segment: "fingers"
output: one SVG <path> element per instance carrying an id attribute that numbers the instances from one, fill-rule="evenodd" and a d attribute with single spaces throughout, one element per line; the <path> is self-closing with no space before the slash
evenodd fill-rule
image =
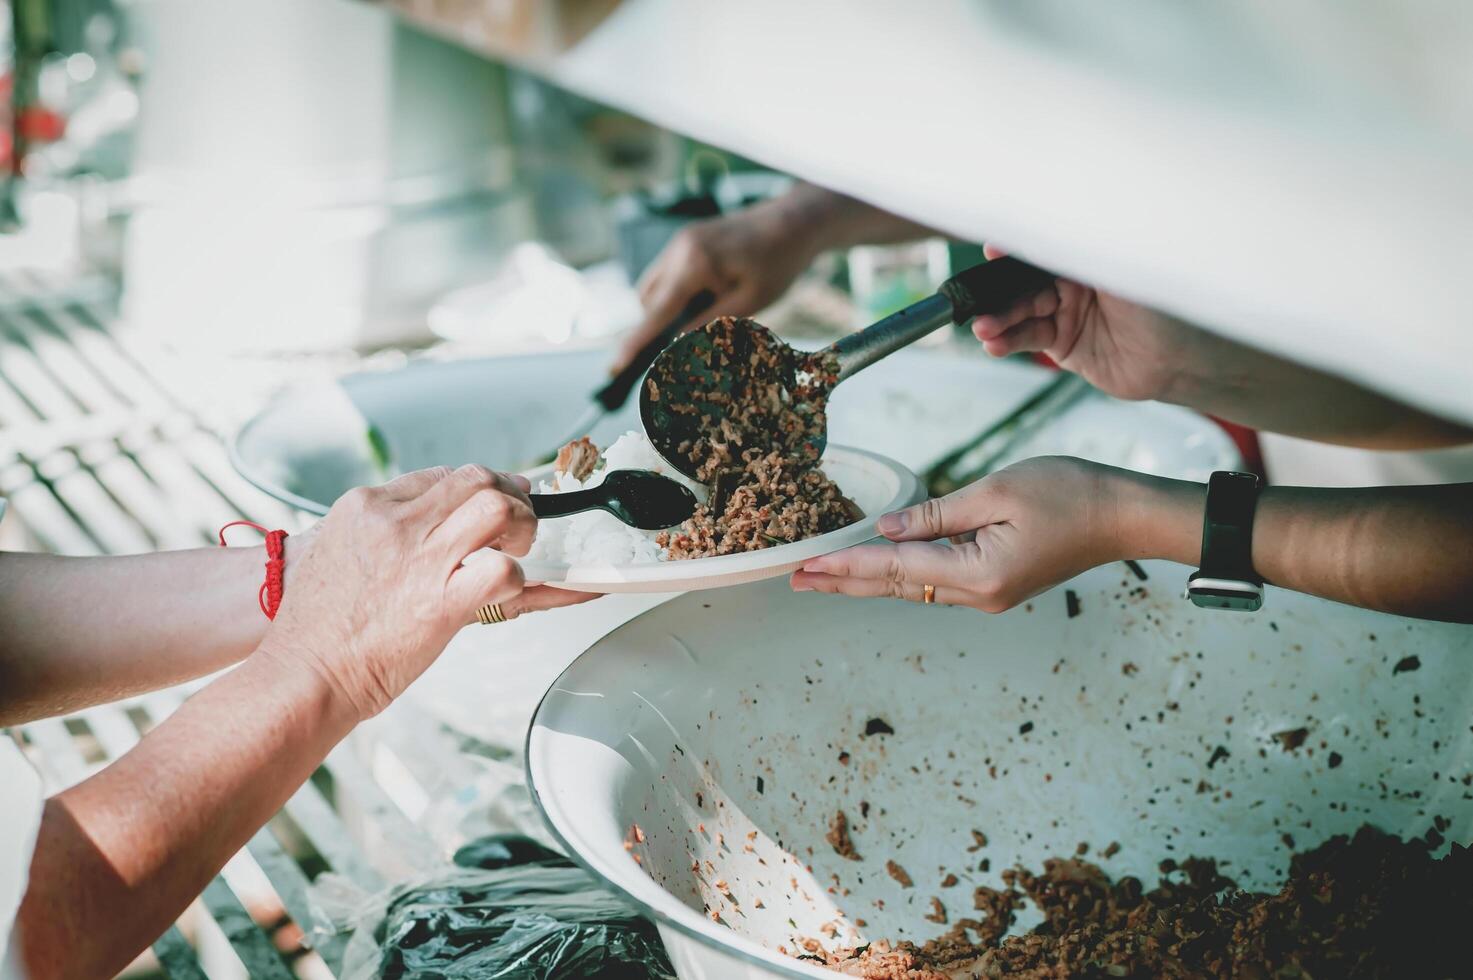
<path id="1" fill-rule="evenodd" d="M 1001 313 L 979 316 L 973 320 L 972 329 L 975 336 L 984 343 L 1000 336 L 1026 321 L 1037 318 L 1052 318 L 1060 309 L 1060 297 L 1057 289 L 1051 286 L 1013 304 L 1009 309 Z"/>
<path id="2" fill-rule="evenodd" d="M 401 475 L 378 488 L 386 498 L 393 501 L 402 502 L 413 500 L 421 496 L 432 487 L 453 474 L 453 470 L 447 466 L 435 466 Z M 530 482 L 526 477 L 516 474 L 505 475 L 516 487 L 526 492 L 531 490 Z"/>
<path id="3" fill-rule="evenodd" d="M 898 582 L 908 581 L 939 586 L 945 584 L 965 585 L 968 563 L 961 551 L 947 544 L 927 542 L 907 542 L 898 545 L 886 544 L 860 545 L 804 562 L 801 572 L 831 575 L 835 577 Z"/>
<path id="4" fill-rule="evenodd" d="M 935 586 L 934 600 L 943 604 L 968 605 L 974 602 L 967 586 L 975 571 L 973 556 L 968 550 L 935 543 L 910 542 L 897 545 L 862 545 L 809 561 L 791 579 L 792 588 L 801 591 L 817 591 L 861 597 L 895 597 L 919 602 L 924 600 L 924 586 Z"/>
<path id="5" fill-rule="evenodd" d="M 930 498 L 912 507 L 882 516 L 877 523 L 878 532 L 893 541 L 932 541 L 972 532 L 991 521 L 993 486 L 986 478 L 940 498 Z"/>
<path id="6" fill-rule="evenodd" d="M 512 558 L 498 551 L 478 552 L 476 559 L 462 564 L 451 575 L 446 586 L 446 599 L 467 622 L 474 620 L 476 609 L 488 603 L 507 603 L 522 593 L 525 582 L 522 567 Z"/>
<path id="7" fill-rule="evenodd" d="M 1008 253 L 1000 246 L 990 243 L 984 243 L 983 249 L 985 257 L 990 260 L 1002 257 Z"/>
<path id="8" fill-rule="evenodd" d="M 535 537 L 537 520 L 530 503 L 524 495 L 511 495 L 499 489 L 483 488 L 470 496 L 427 537 L 426 546 L 441 549 L 457 562 L 481 548 L 492 547 L 517 557 L 528 554 Z"/>
<path id="9" fill-rule="evenodd" d="M 795 591 L 846 595 L 857 598 L 896 598 L 918 603 L 924 602 L 924 583 L 907 581 L 895 583 L 886 581 L 849 578 L 800 571 L 793 574 L 791 584 Z M 965 590 L 947 586 L 936 586 L 933 596 L 934 603 L 951 606 L 976 606 L 975 598 Z"/>
<path id="10" fill-rule="evenodd" d="M 525 500 L 525 492 L 520 484 L 512 477 L 475 464 L 469 464 L 458 468 L 415 498 L 404 502 L 404 518 L 411 520 L 427 520 L 437 525 L 445 520 L 473 495 L 483 490 L 491 489 Z"/>
<path id="11" fill-rule="evenodd" d="M 984 349 L 990 356 L 1001 357 L 1021 352 L 1047 351 L 1053 349 L 1058 341 L 1059 327 L 1057 319 L 1050 317 L 1028 319 L 1012 327 L 1002 334 L 984 341 Z"/>
<path id="12" fill-rule="evenodd" d="M 524 614 L 543 611 L 580 604 L 599 598 L 598 594 L 576 592 L 543 585 L 528 586 L 518 595 L 506 601 L 499 603 L 501 611 L 508 622 Z M 473 612 L 468 622 L 480 622 Z"/>
<path id="13" fill-rule="evenodd" d="M 437 466 L 404 474 L 383 485 L 381 490 L 388 499 L 396 501 L 405 501 L 417 498 L 452 473 L 451 468 L 444 466 Z"/>

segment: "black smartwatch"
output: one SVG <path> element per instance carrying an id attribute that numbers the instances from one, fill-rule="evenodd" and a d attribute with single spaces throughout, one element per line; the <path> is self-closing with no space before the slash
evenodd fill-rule
<path id="1" fill-rule="evenodd" d="M 1251 560 L 1254 516 L 1260 485 L 1258 478 L 1251 474 L 1221 471 L 1213 473 L 1208 483 L 1203 528 L 1200 568 L 1189 577 L 1184 596 L 1200 607 L 1252 612 L 1261 608 L 1263 601 L 1263 582 L 1254 572 Z"/>

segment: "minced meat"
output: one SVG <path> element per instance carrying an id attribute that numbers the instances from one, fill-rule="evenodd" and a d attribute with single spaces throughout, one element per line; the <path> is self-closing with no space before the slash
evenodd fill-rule
<path id="1" fill-rule="evenodd" d="M 847 818 L 843 810 L 837 810 L 830 821 L 826 839 L 838 856 L 852 860 L 861 860 L 850 835 Z"/>
<path id="2" fill-rule="evenodd" d="M 1464 975 L 1466 965 L 1460 935 L 1473 916 L 1473 850 L 1457 845 L 1440 861 L 1428 853 L 1436 838 L 1405 841 L 1365 825 L 1352 837 L 1341 835 L 1292 858 L 1287 881 L 1277 893 L 1246 893 L 1220 874 L 1216 861 L 1200 859 L 1163 863 L 1159 886 L 1147 892 L 1134 876 L 1113 880 L 1095 864 L 1072 857 L 1047 859 L 1040 875 L 1019 868 L 1003 874 L 1005 889 L 978 889 L 976 906 L 989 912 L 985 921 L 960 920 L 947 933 L 924 944 L 879 942 L 820 953 L 835 973 L 872 980 L 949 980 L 1004 977 L 1025 980 L 1092 978 L 1446 977 Z M 1043 922 L 1024 935 L 1005 936 L 1016 906 L 1027 900 L 1043 914 Z"/>
<path id="3" fill-rule="evenodd" d="M 827 397 L 837 379 L 830 356 L 812 355 L 798 359 L 767 330 L 744 318 L 722 317 L 701 328 L 711 342 L 702 348 L 711 375 L 732 374 L 739 382 L 728 393 L 720 386 L 688 386 L 691 401 L 670 410 L 699 417 L 698 435 L 677 447 L 697 466 L 696 477 L 710 487 L 710 500 L 680 527 L 662 533 L 656 540 L 672 560 L 752 551 L 802 540 L 847 526 L 864 516 L 819 467 L 818 441 L 825 430 Z M 659 376 L 668 366 L 658 361 L 646 382 L 652 397 L 680 387 L 680 379 Z"/>
<path id="4" fill-rule="evenodd" d="M 863 517 L 861 512 L 818 467 L 796 464 L 775 451 L 762 455 L 756 449 L 745 451 L 745 470 L 734 479 L 735 486 L 728 490 L 720 485 L 724 478 L 718 477 L 709 504 L 698 505 L 693 516 L 678 528 L 661 532 L 656 541 L 674 559 L 702 557 L 752 551 L 797 541 L 842 528 Z"/>

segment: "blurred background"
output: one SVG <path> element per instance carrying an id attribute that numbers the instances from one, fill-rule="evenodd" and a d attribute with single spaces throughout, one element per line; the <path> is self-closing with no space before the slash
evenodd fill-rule
<path id="1" fill-rule="evenodd" d="M 520 468 L 556 444 L 606 377 L 613 342 L 641 320 L 636 280 L 680 227 L 780 194 L 792 177 L 545 81 L 544 63 L 573 48 L 620 4 L 607 0 L 0 0 L 0 498 L 7 499 L 0 548 L 92 555 L 211 545 L 221 524 L 244 516 L 272 527 L 299 528 L 346 487 L 433 462 Z M 1052 383 L 1038 365 L 991 363 L 966 331 L 943 331 L 847 384 L 832 420 L 835 441 L 865 444 L 925 474 L 960 446 L 971 446 L 969 477 L 1023 455 L 1058 451 L 1198 480 L 1213 470 L 1247 466 L 1283 482 L 1338 484 L 1473 479 L 1473 453 L 1370 454 L 1263 438 L 1166 406 L 1121 404 L 1076 389 L 1040 403 L 1048 412 L 1028 422 L 1018 413 Z M 451 775 L 413 780 L 392 766 L 373 775 L 421 831 L 447 812 L 436 846 L 453 845 L 472 806 L 462 789 L 494 768 L 519 793 L 521 737 L 537 697 L 582 641 L 574 637 L 546 658 L 525 626 L 526 666 L 503 664 L 494 708 L 449 657 L 395 718 L 424 708 Z M 822 256 L 762 320 L 795 343 L 818 346 L 931 293 L 949 274 L 982 260 L 979 243 L 938 238 L 903 245 L 859 247 Z M 242 854 L 224 878 L 300 976 L 327 976 L 257 862 Z M 222 930 L 229 896 L 206 893 L 212 914 L 183 919 L 129 974 L 155 976 L 174 941 L 196 948 L 211 977 L 248 975 Z M 72 748 L 46 747 L 53 785 L 64 785 L 103 763 L 150 724 L 146 705 L 127 739 L 76 718 L 55 729 Z M 299 833 L 289 852 L 310 877 L 323 862 Z M 876 110 L 875 138 L 906 125 Z M 604 438 L 633 423 L 627 412 L 594 432 Z M 940 139 L 917 150 L 917 167 L 946 147 Z M 315 791 L 335 802 L 331 777 L 319 774 Z M 588 620 L 588 643 L 611 627 Z M 416 741 L 404 766 L 428 757 Z M 640 609 L 603 602 L 626 619 Z"/>

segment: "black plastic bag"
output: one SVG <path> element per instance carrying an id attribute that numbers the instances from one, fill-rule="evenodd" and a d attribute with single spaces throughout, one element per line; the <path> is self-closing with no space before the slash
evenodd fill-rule
<path id="1" fill-rule="evenodd" d="M 599 886 L 592 877 L 563 857 L 520 835 L 500 835 L 481 839 L 459 849 L 454 859 L 461 867 L 415 885 L 395 890 L 374 933 L 381 953 L 377 973 L 388 980 L 501 980 L 675 980 L 675 975 L 654 926 L 624 900 Z"/>

